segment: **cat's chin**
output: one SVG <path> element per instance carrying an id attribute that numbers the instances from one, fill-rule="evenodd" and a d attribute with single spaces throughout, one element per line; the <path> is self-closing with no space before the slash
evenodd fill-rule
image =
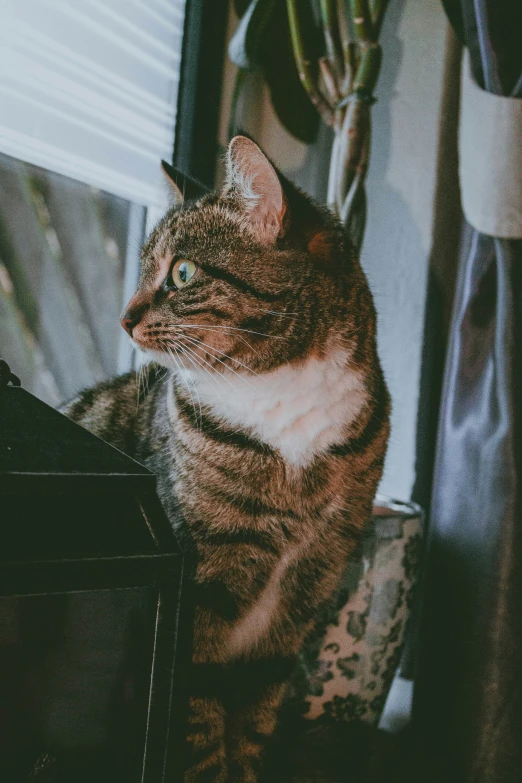
<path id="1" fill-rule="evenodd" d="M 174 358 L 166 352 L 148 349 L 141 351 L 147 358 L 166 368 L 186 377 L 193 375 L 193 367 L 181 356 L 179 354 Z"/>
<path id="2" fill-rule="evenodd" d="M 183 366 L 179 357 L 177 357 L 175 361 L 167 352 L 148 349 L 142 352 L 151 360 L 169 369 L 179 371 Z"/>

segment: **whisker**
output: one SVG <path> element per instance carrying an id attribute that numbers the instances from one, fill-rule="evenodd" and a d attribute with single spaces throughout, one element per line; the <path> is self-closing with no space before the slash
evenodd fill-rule
<path id="1" fill-rule="evenodd" d="M 184 328 L 216 329 L 221 329 L 233 331 L 238 331 L 248 333 L 273 339 L 281 339 L 285 340 L 286 338 L 282 336 L 278 335 L 271 335 L 264 333 L 259 332 L 252 330 L 229 326 L 221 325 L 214 325 L 192 324 L 176 324 L 177 327 Z"/>
<path id="2" fill-rule="evenodd" d="M 189 340 L 193 343 L 197 345 L 199 344 L 208 348 L 238 364 L 250 372 L 259 377 L 263 377 L 260 374 L 254 371 L 242 362 L 205 342 L 196 338 L 191 338 L 187 335 L 183 335 L 184 339 Z M 226 366 L 227 366 L 224 362 L 220 362 Z M 220 361 L 217 357 L 215 358 Z"/>
<path id="3" fill-rule="evenodd" d="M 190 401 L 193 408 L 195 417 L 198 423 L 197 412 L 191 391 L 187 380 L 183 374 L 181 366 L 173 352 L 168 346 L 166 346 L 168 354 L 172 359 L 178 368 L 179 374 L 184 382 L 189 393 Z M 198 426 L 201 427 L 202 414 L 201 407 L 201 403 L 199 403 L 200 407 L 200 418 Z M 199 400 L 199 394 L 198 397 Z"/>
<path id="4" fill-rule="evenodd" d="M 199 426 L 201 430 L 203 417 L 202 412 L 202 407 L 201 400 L 197 386 L 197 383 L 193 382 L 192 385 L 197 396 L 200 414 Z"/>
<path id="5" fill-rule="evenodd" d="M 234 388 L 232 383 L 224 374 L 219 372 L 215 367 L 207 361 L 201 357 L 196 354 L 192 348 L 187 345 L 183 343 L 184 348 L 200 362 L 202 362 L 206 365 L 211 368 L 212 372 L 207 371 L 213 378 L 216 374 Z"/>
<path id="6" fill-rule="evenodd" d="M 140 401 L 141 391 L 142 381 L 143 383 L 143 393 L 144 395 L 146 390 L 145 387 L 146 381 L 148 381 L 148 376 L 145 375 L 146 368 L 151 361 L 151 359 L 147 357 L 147 361 L 141 362 L 137 370 L 137 374 L 136 378 L 137 382 L 137 391 L 136 410 L 138 409 Z M 144 356 L 143 352 L 140 350 L 140 355 Z"/>
<path id="7" fill-rule="evenodd" d="M 167 367 L 163 367 L 163 373 L 162 375 L 158 377 L 158 381 L 161 380 L 163 380 L 171 371 L 172 370 Z"/>
<path id="8" fill-rule="evenodd" d="M 302 313 L 300 312 L 288 312 L 276 311 L 266 310 L 262 308 L 261 307 L 261 312 L 264 312 L 268 314 L 277 316 L 282 317 L 286 317 L 302 315 Z"/>
<path id="9" fill-rule="evenodd" d="M 208 370 L 204 367 L 200 365 L 195 363 L 195 357 L 192 357 L 187 351 L 187 346 L 178 345 L 178 350 L 180 350 L 183 355 L 187 359 L 197 372 L 206 372 L 210 377 L 212 385 L 215 385 L 216 380 L 213 374 Z M 194 387 L 197 393 L 199 402 L 201 412 L 201 401 L 198 390 L 197 383 L 194 382 Z M 221 396 L 219 389 L 216 387 L 217 396 Z"/>
<path id="10" fill-rule="evenodd" d="M 199 410 L 199 421 L 198 425 L 201 430 L 203 417 L 202 412 L 202 407 L 199 392 L 197 388 L 197 384 L 195 383 L 190 384 L 190 379 L 187 379 L 183 372 L 183 368 L 181 366 L 180 372 L 187 387 L 192 400 L 192 394 L 190 390 L 190 386 L 191 384 L 196 394 L 198 400 Z M 197 421 L 197 415 L 194 404 L 193 406 Z M 186 355 L 183 350 L 182 352 L 185 356 Z M 178 349 L 175 349 L 176 354 Z"/>
<path id="11" fill-rule="evenodd" d="M 234 329 L 234 327 L 221 326 L 215 325 L 217 326 L 209 325 L 210 326 L 202 325 L 197 325 L 181 324 L 175 326 L 181 326 L 198 328 L 207 329 Z M 246 345 L 255 355 L 259 356 L 259 352 L 254 349 L 252 345 L 241 335 L 234 335 Z"/>
<path id="12" fill-rule="evenodd" d="M 192 352 L 189 354 L 189 346 L 183 344 L 183 348 L 185 355 L 196 369 L 206 373 L 209 377 L 212 385 L 217 384 L 220 388 L 224 388 L 218 380 L 216 376 L 223 377 L 217 370 L 210 372 L 206 367 L 201 364 L 202 360 L 197 355 Z"/>
<path id="13" fill-rule="evenodd" d="M 215 330 L 223 329 L 234 330 L 238 328 L 234 327 L 219 325 L 190 324 L 175 324 L 174 327 L 198 328 L 202 329 Z M 247 340 L 242 335 L 236 335 L 237 339 L 241 340 L 254 354 L 259 355 L 259 354 Z M 162 334 L 170 334 L 172 330 L 172 326 L 171 328 L 163 330 Z M 265 335 L 263 336 L 271 337 L 271 335 Z M 254 333 L 258 335 L 263 333 Z M 160 333 L 159 339 L 162 339 Z M 245 331 L 244 329 L 239 331 Z M 278 339 L 284 339 L 283 337 Z"/>
<path id="14" fill-rule="evenodd" d="M 140 397 L 140 385 L 141 367 L 140 365 L 137 369 L 136 378 L 136 394 L 137 392 L 136 401 L 136 411 L 138 410 Z"/>
<path id="15" fill-rule="evenodd" d="M 235 374 L 238 378 L 244 382 L 252 388 L 253 388 L 249 381 L 231 367 L 230 367 L 224 362 L 216 356 L 212 356 L 213 359 L 221 364 L 228 370 Z M 222 376 L 223 378 L 227 378 L 223 373 Z M 186 335 L 186 339 L 189 339 Z"/>

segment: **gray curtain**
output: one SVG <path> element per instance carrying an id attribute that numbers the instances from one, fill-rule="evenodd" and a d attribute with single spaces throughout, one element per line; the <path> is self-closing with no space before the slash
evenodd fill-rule
<path id="1" fill-rule="evenodd" d="M 440 412 L 425 569 L 418 667 L 414 700 L 414 723 L 419 730 L 425 753 L 431 760 L 430 775 L 437 780 L 454 780 L 463 783 L 513 783 L 522 781 L 522 240 L 503 240 L 481 234 L 465 223 L 462 230 L 461 251 Z M 503 0 L 448 0 L 444 4 L 458 35 L 469 49 L 473 74 L 480 86 L 492 93 L 522 97 L 522 3 Z"/>

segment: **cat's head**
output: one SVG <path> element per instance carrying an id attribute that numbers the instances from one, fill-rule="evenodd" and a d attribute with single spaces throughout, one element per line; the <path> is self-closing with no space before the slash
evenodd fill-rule
<path id="1" fill-rule="evenodd" d="M 167 367 L 192 366 L 202 372 L 249 369 L 262 372 L 324 350 L 329 337 L 349 325 L 349 311 L 351 252 L 340 226 L 326 210 L 318 207 L 280 176 L 256 144 L 244 136 L 237 136 L 230 142 L 227 158 L 227 181 L 220 193 L 208 194 L 195 203 L 183 204 L 181 194 L 177 189 L 177 201 L 152 232 L 143 249 L 139 286 L 120 320 L 137 346 Z"/>

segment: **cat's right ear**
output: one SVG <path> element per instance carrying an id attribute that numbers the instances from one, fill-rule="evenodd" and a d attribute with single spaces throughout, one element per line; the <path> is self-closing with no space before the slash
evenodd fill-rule
<path id="1" fill-rule="evenodd" d="M 180 205 L 184 203 L 184 195 L 176 182 L 177 174 L 176 170 L 170 164 L 163 159 L 161 162 L 161 167 L 168 183 L 173 201 Z"/>
<path id="2" fill-rule="evenodd" d="M 227 155 L 227 181 L 223 192 L 236 194 L 242 203 L 249 226 L 257 239 L 264 244 L 273 244 L 282 233 L 286 204 L 282 186 L 274 167 L 258 146 L 249 138 L 242 136 L 235 136 L 229 144 Z"/>

